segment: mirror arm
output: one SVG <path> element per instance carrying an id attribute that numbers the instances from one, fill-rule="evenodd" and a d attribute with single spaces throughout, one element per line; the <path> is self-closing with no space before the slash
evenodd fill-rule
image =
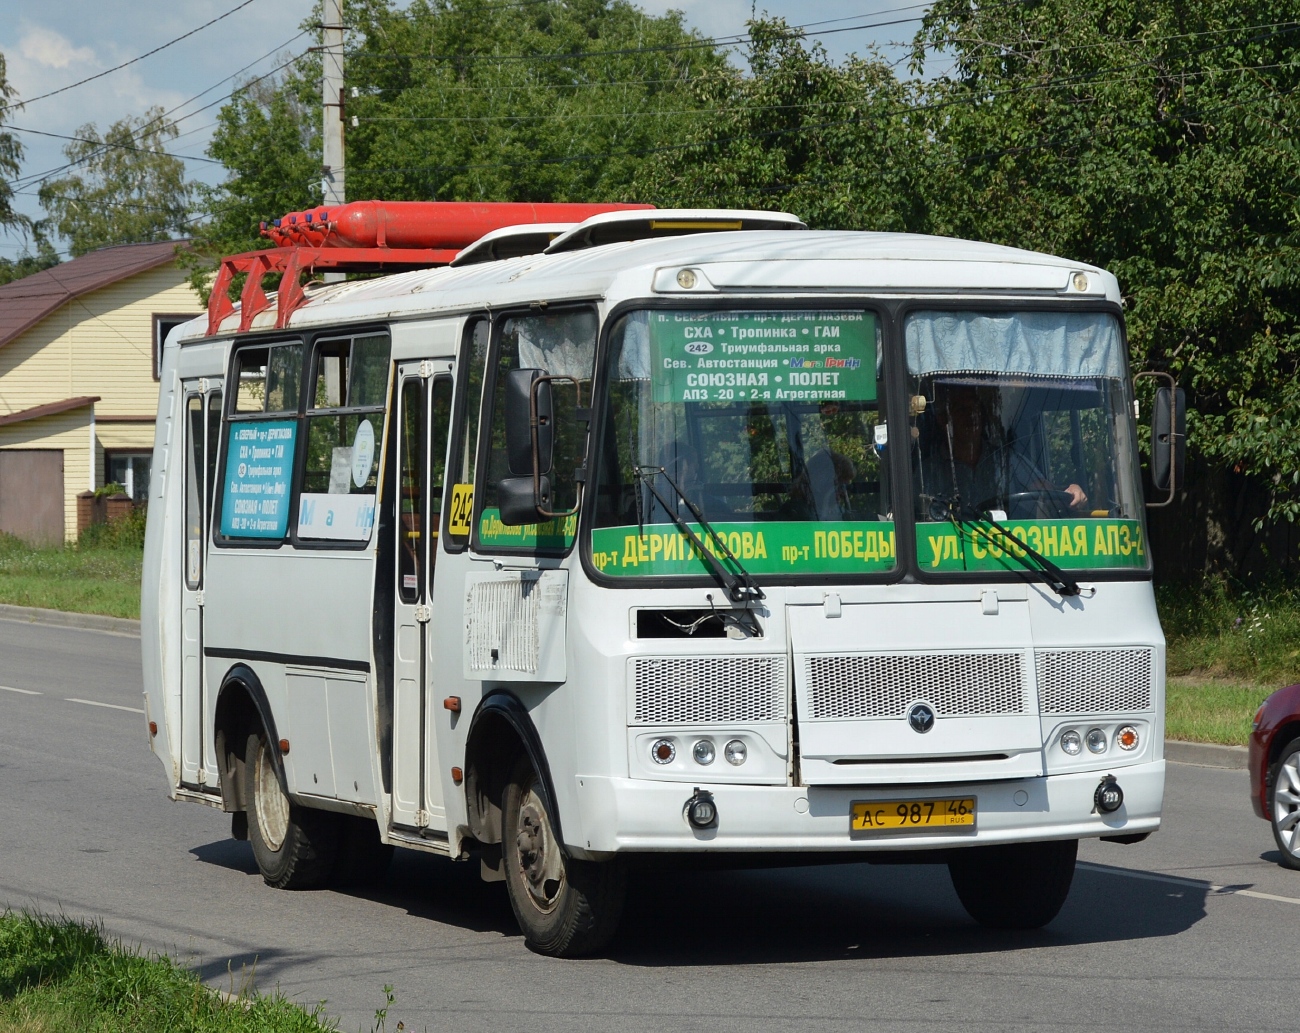
<path id="1" fill-rule="evenodd" d="M 539 429 L 537 406 L 538 386 L 544 382 L 566 381 L 573 384 L 577 397 L 579 418 L 590 422 L 590 409 L 581 409 L 581 390 L 580 383 L 576 378 L 565 375 L 546 375 L 533 380 L 530 390 L 530 424 L 532 436 L 534 500 L 539 515 L 547 519 L 567 518 L 577 513 L 580 507 L 581 491 L 579 487 L 574 507 L 566 511 L 552 511 L 542 506 Z"/>
<path id="2" fill-rule="evenodd" d="M 1170 463 L 1168 495 L 1162 502 L 1146 502 L 1146 508 L 1160 508 L 1170 505 L 1174 500 L 1179 487 L 1178 483 L 1176 458 L 1178 453 L 1179 440 L 1186 436 L 1177 432 L 1177 387 L 1175 378 L 1169 372 L 1159 371 L 1144 371 L 1134 375 L 1134 384 L 1143 379 L 1164 380 L 1170 392 Z"/>

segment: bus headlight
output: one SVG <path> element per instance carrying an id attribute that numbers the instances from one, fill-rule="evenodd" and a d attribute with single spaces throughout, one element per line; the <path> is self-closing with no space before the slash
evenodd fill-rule
<path id="1" fill-rule="evenodd" d="M 715 760 L 716 752 L 713 742 L 707 739 L 701 739 L 694 744 L 692 751 L 693 758 L 699 765 L 709 765 Z"/>
<path id="2" fill-rule="evenodd" d="M 1105 752 L 1108 746 L 1108 738 L 1105 732 L 1099 728 L 1093 728 L 1088 732 L 1086 740 L 1089 751 L 1094 754 L 1100 754 Z"/>
<path id="3" fill-rule="evenodd" d="M 1078 731 L 1073 729 L 1069 729 L 1062 734 L 1059 741 L 1061 749 L 1068 755 L 1075 756 L 1081 752 L 1082 746 L 1082 739 Z"/>
<path id="4" fill-rule="evenodd" d="M 734 739 L 726 743 L 724 750 L 724 756 L 729 763 L 735 766 L 743 765 L 747 757 L 747 748 L 744 742 L 738 739 Z"/>

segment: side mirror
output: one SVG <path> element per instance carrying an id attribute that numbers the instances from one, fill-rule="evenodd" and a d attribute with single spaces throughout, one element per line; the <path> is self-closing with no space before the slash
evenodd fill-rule
<path id="1" fill-rule="evenodd" d="M 554 442 L 554 419 L 550 381 L 544 370 L 522 368 L 509 371 L 506 375 L 504 401 L 507 460 L 510 472 L 514 477 L 526 477 L 531 485 L 535 474 L 548 474 L 552 469 Z"/>
<path id="2" fill-rule="evenodd" d="M 535 486 L 533 476 L 504 477 L 497 484 L 498 505 L 501 523 L 508 526 L 519 526 L 537 523 L 543 516 L 539 509 L 549 509 L 551 488 L 549 476 L 540 475 Z"/>
<path id="3" fill-rule="evenodd" d="M 1169 502 L 1184 482 L 1186 426 L 1185 393 L 1180 387 L 1159 387 L 1155 394 L 1152 424 L 1151 476 L 1155 490 L 1169 492 Z"/>

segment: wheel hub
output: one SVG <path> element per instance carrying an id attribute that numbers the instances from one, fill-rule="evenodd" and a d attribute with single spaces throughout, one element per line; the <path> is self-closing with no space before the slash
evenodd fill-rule
<path id="1" fill-rule="evenodd" d="M 266 743 L 262 742 L 257 754 L 256 770 L 253 777 L 255 815 L 259 832 L 265 845 L 273 852 L 280 850 L 287 836 L 289 823 L 289 802 L 281 789 Z"/>
<path id="2" fill-rule="evenodd" d="M 563 858 L 553 835 L 545 809 L 534 787 L 530 787 L 521 803 L 516 832 L 519 868 L 531 902 L 541 913 L 548 913 L 554 909 L 565 881 Z"/>

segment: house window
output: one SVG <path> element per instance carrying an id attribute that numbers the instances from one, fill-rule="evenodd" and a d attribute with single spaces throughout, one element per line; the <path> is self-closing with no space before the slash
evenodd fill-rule
<path id="1" fill-rule="evenodd" d="M 126 494 L 136 501 L 147 500 L 152 456 L 152 452 L 110 452 L 105 455 L 105 484 L 117 483 L 123 485 Z"/>
<path id="2" fill-rule="evenodd" d="M 152 376 L 155 381 L 160 380 L 160 374 L 163 346 L 168 334 L 176 327 L 194 318 L 197 313 L 179 314 L 172 313 L 168 314 L 154 313 L 153 318 L 152 365 Z"/>

